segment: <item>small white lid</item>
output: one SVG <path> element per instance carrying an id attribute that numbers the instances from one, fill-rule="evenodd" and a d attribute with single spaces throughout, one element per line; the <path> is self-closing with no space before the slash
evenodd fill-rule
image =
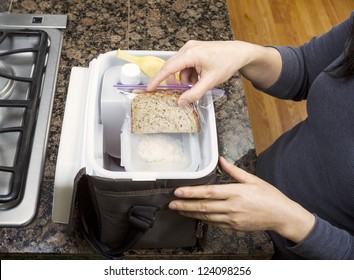
<path id="1" fill-rule="evenodd" d="M 138 85 L 140 82 L 140 69 L 138 65 L 131 63 L 127 63 L 122 66 L 121 71 L 120 81 L 122 84 L 129 85 Z"/>

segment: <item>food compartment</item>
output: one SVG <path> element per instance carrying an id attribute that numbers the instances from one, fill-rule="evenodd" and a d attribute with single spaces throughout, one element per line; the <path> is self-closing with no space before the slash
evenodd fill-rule
<path id="1" fill-rule="evenodd" d="M 139 172 L 145 171 L 176 172 L 193 172 L 197 170 L 200 162 L 200 152 L 197 134 L 178 133 L 134 134 L 126 130 L 121 135 L 122 156 L 121 163 L 125 168 L 126 171 Z"/>
<path id="2" fill-rule="evenodd" d="M 211 95 L 206 94 L 203 98 L 209 106 L 198 113 L 202 119 L 200 133 L 180 133 L 173 135 L 167 133 L 163 139 L 157 135 L 146 135 L 132 134 L 129 127 L 125 128 L 130 116 L 130 105 L 131 99 L 121 95 L 115 86 L 120 83 L 120 71 L 125 62 L 116 58 L 114 51 L 100 56 L 90 65 L 91 69 L 88 88 L 87 119 L 85 143 L 84 165 L 88 174 L 107 178 L 135 180 L 178 179 L 192 179 L 204 177 L 213 172 L 217 164 L 218 158 L 218 151 L 214 108 Z M 159 150 L 160 156 L 156 154 L 149 158 L 146 153 L 138 150 L 138 146 L 147 149 L 152 150 L 157 148 L 145 148 L 156 141 L 162 143 L 169 143 L 167 151 Z M 130 51 L 135 55 L 154 55 L 167 60 L 173 53 L 169 52 Z M 145 76 L 140 79 L 144 83 Z"/>

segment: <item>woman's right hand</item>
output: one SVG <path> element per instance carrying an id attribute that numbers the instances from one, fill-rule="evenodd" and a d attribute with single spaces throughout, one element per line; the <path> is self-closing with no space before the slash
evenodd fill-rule
<path id="1" fill-rule="evenodd" d="M 199 41 L 189 41 L 173 56 L 164 64 L 162 68 L 150 82 L 147 89 L 150 91 L 154 90 L 160 83 L 179 72 L 181 82 L 185 84 L 189 83 L 193 84 L 190 90 L 183 93 L 179 100 L 179 105 L 186 105 L 194 102 L 204 95 L 207 91 L 230 78 L 234 73 L 252 61 L 252 58 L 255 50 L 258 46 L 248 43 L 240 41 L 209 41 L 205 42 Z"/>

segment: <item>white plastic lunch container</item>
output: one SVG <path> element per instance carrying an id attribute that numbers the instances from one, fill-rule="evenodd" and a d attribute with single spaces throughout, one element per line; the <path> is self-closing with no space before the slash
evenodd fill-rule
<path id="1" fill-rule="evenodd" d="M 115 50 L 101 55 L 91 61 L 88 68 L 74 67 L 71 72 L 61 136 L 55 175 L 52 219 L 56 222 L 69 223 L 74 197 L 74 180 L 79 171 L 84 168 L 87 175 L 115 180 L 119 189 L 119 181 L 126 186 L 128 182 L 166 182 L 175 185 L 181 181 L 187 184 L 189 179 L 195 183 L 215 173 L 218 160 L 218 149 L 215 116 L 211 94 L 206 94 L 203 98 L 208 105 L 205 109 L 201 111 L 202 117 L 201 130 L 198 134 L 175 135 L 176 140 L 182 147 L 181 156 L 185 160 L 161 163 L 141 160 L 136 148 L 142 138 L 122 130 L 126 116 L 126 112 L 130 107 L 130 100 L 126 97 L 118 94 L 114 85 L 120 82 L 120 72 L 122 67 L 126 62 L 115 57 Z M 153 51 L 126 51 L 131 54 L 140 56 L 151 55 L 167 60 L 175 52 Z M 140 83 L 146 83 L 148 78 L 141 74 Z"/>

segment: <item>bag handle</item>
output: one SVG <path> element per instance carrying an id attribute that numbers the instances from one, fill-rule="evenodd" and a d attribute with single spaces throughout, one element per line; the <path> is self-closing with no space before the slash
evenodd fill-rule
<path id="1" fill-rule="evenodd" d="M 95 230 L 98 224 L 98 218 L 95 210 L 95 206 L 89 194 L 87 178 L 83 176 L 77 186 L 77 197 L 79 217 L 82 225 L 84 235 L 94 248 L 104 256 L 110 259 L 124 259 L 124 252 L 128 250 L 134 246 L 153 225 L 155 220 L 155 215 L 159 207 L 147 205 L 133 205 L 128 212 L 128 230 L 124 241 L 116 248 L 109 248 L 96 238 L 97 234 Z"/>
<path id="2" fill-rule="evenodd" d="M 93 232 L 93 227 L 88 226 L 84 232 L 84 233 L 91 244 L 104 256 L 110 259 L 124 259 L 124 252 L 128 250 L 134 246 L 153 225 L 155 220 L 155 213 L 157 212 L 158 208 L 154 206 L 140 205 L 134 205 L 129 209 L 128 216 L 128 221 L 129 225 L 125 240 L 117 247 L 111 249 L 106 246 L 98 240 Z"/>

